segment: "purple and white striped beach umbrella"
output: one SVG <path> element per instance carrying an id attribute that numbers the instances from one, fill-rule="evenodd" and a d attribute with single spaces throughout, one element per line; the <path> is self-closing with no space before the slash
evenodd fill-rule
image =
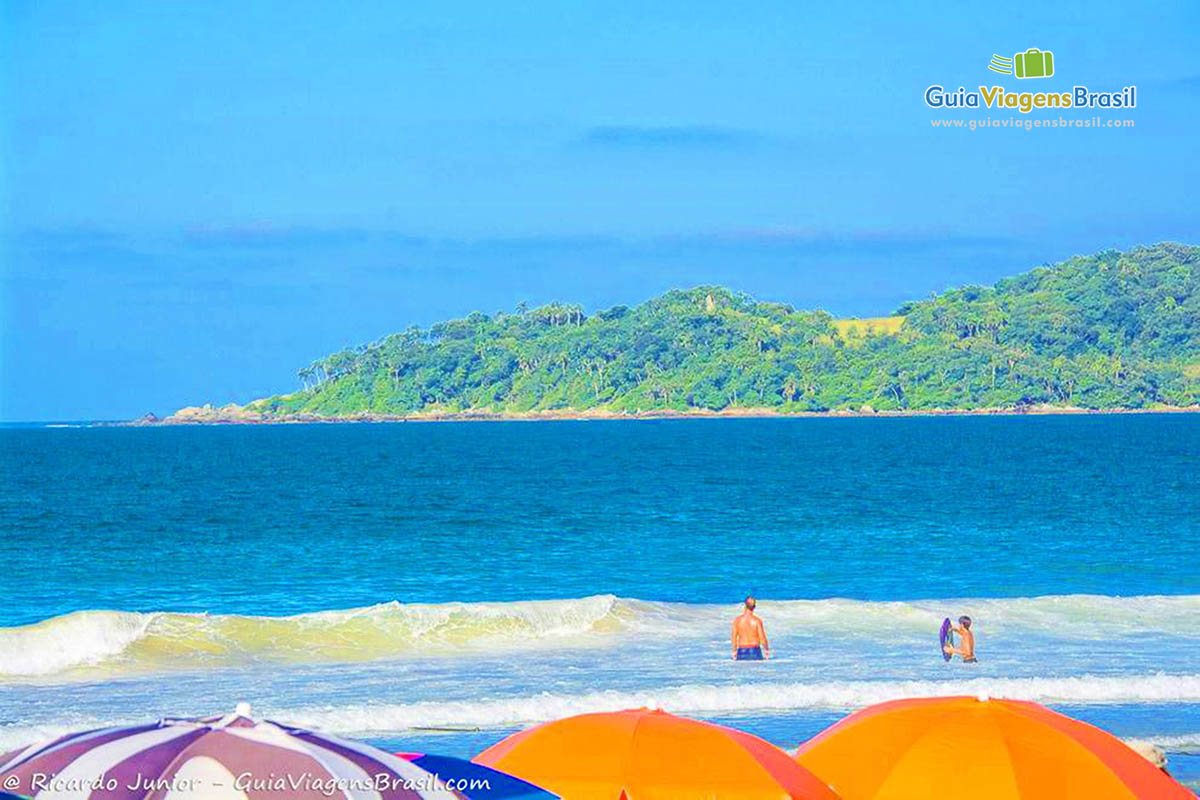
<path id="1" fill-rule="evenodd" d="M 108 728 L 72 734 L 0 756 L 0 789 L 42 800 L 355 800 L 406 800 L 420 798 L 451 800 L 467 797 L 409 761 L 360 742 L 250 717 L 249 705 L 241 704 L 234 714 L 209 718 L 166 719 L 138 727 Z"/>

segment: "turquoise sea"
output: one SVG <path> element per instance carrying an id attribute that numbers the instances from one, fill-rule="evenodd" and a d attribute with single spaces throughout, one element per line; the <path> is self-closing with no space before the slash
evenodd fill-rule
<path id="1" fill-rule="evenodd" d="M 9 426 L 0 436 L 0 751 L 72 729 L 165 716 L 217 713 L 249 700 L 259 715 L 354 735 L 392 748 L 469 755 L 523 725 L 580 711 L 647 705 L 736 724 L 790 749 L 852 708 L 893 697 L 963 692 L 1035 699 L 1128 737 L 1155 740 L 1167 749 L 1173 774 L 1193 783 L 1200 775 L 1200 415 L 1159 415 L 371 424 L 152 428 Z M 728 623 L 746 593 L 756 594 L 778 657 L 759 665 L 729 661 Z M 936 630 L 943 616 L 975 617 L 980 664 L 945 664 L 937 651 Z"/>

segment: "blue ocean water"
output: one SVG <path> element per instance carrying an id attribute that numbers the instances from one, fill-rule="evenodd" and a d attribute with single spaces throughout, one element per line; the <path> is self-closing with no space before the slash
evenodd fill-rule
<path id="1" fill-rule="evenodd" d="M 1159 741 L 1188 780 L 1200 775 L 1200 556 L 1200 415 L 1083 416 L 371 424 L 153 428 L 0 428 L 0 750 L 78 726 L 225 710 L 241 699 L 279 720 L 317 725 L 394 747 L 468 755 L 526 723 L 580 711 L 647 704 L 735 723 L 791 748 L 851 708 L 900 695 L 982 692 L 1040 700 L 1126 736 Z M 727 626 L 742 596 L 757 594 L 778 657 L 752 668 L 728 661 Z M 936 624 L 962 612 L 976 618 L 981 664 L 945 664 L 936 651 Z"/>

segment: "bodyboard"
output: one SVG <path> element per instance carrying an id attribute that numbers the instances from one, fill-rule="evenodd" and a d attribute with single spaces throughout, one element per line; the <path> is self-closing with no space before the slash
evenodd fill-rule
<path id="1" fill-rule="evenodd" d="M 953 656 L 945 652 L 945 648 L 947 644 L 953 645 L 953 641 L 952 624 L 950 618 L 945 618 L 941 626 L 939 638 L 940 642 L 939 649 L 945 661 L 949 662 Z"/>

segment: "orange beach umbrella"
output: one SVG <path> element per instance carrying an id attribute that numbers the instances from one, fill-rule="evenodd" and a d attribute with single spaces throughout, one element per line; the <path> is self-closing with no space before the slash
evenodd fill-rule
<path id="1" fill-rule="evenodd" d="M 1099 729 L 1031 702 L 969 697 L 950 697 L 892 701 L 873 706 L 846 717 L 798 748 L 797 760 L 836 789 L 845 800 L 913 800 L 938 797 L 968 797 L 983 800 L 1196 800 L 1192 794 L 1118 739 Z"/>
<path id="2" fill-rule="evenodd" d="M 780 749 L 757 737 L 726 727 L 679 717 L 658 710 L 641 709 L 609 713 L 584 714 L 545 724 L 512 735 L 475 757 L 477 763 L 507 772 L 558 794 L 565 800 L 726 800 L 838 800 L 837 795 Z"/>

